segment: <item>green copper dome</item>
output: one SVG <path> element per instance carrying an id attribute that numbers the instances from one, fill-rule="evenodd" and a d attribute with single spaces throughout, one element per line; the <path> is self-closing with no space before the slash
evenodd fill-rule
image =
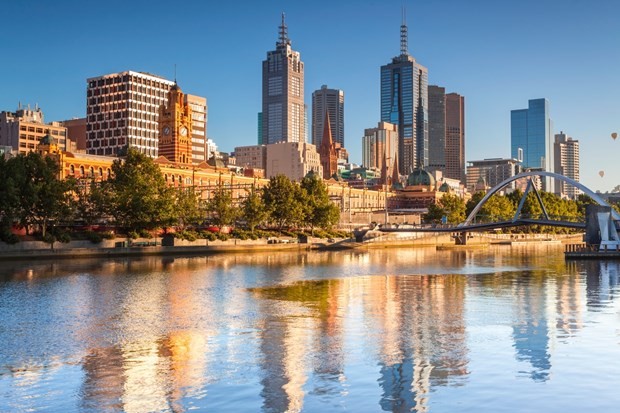
<path id="1" fill-rule="evenodd" d="M 422 169 L 414 169 L 409 175 L 407 179 L 407 186 L 421 186 L 419 185 L 428 186 L 435 186 L 435 180 L 433 176 L 428 172 Z"/>

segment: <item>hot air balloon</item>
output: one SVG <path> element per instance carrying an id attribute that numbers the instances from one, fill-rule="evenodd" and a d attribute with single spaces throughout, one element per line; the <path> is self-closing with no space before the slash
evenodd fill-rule
<path id="1" fill-rule="evenodd" d="M 611 135 L 611 136 L 614 140 L 617 139 L 618 135 L 616 132 L 613 132 Z"/>
<path id="2" fill-rule="evenodd" d="M 605 172 L 601 170 L 600 172 L 599 170 L 599 176 L 602 177 L 604 176 Z"/>

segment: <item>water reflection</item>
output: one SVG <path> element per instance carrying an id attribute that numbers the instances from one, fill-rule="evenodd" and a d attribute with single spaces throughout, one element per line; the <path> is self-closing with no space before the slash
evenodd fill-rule
<path id="1" fill-rule="evenodd" d="M 620 265 L 615 262 L 576 262 L 565 264 L 562 255 L 478 251 L 435 252 L 418 250 L 231 256 L 129 260 L 99 260 L 64 263 L 11 263 L 0 281 L 0 310 L 5 315 L 0 331 L 4 350 L 0 355 L 0 399 L 8 401 L 9 410 L 165 412 L 182 412 L 191 410 L 289 412 L 312 411 L 455 411 L 445 403 L 460 389 L 480 389 L 481 376 L 498 376 L 525 395 L 530 389 L 523 384 L 551 386 L 562 373 L 564 353 L 589 332 L 593 316 L 615 315 Z M 470 390 L 457 393 L 470 406 L 477 405 Z M 588 369 L 608 367 L 585 358 Z"/>

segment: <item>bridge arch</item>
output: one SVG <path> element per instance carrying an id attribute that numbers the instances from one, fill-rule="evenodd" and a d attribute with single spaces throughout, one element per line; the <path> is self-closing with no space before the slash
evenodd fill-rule
<path id="1" fill-rule="evenodd" d="M 487 192 L 487 193 L 475 207 L 464 222 L 460 226 L 467 226 L 471 225 L 476 215 L 489 198 L 504 188 L 509 184 L 519 179 L 536 176 L 545 177 L 549 177 L 563 181 L 577 188 L 590 197 L 601 206 L 611 206 L 597 194 L 582 184 L 572 179 L 562 175 L 545 171 L 530 171 L 518 174 L 503 181 Z M 620 215 L 612 208 L 612 215 L 615 220 L 620 220 Z"/>

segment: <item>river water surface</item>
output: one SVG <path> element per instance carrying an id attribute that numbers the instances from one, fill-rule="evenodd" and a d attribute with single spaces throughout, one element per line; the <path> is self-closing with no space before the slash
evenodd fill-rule
<path id="1" fill-rule="evenodd" d="M 283 253 L 199 257 L 22 262 L 0 263 L 0 412 L 419 412 L 613 412 L 620 408 L 620 306 L 618 302 L 620 261 L 565 261 L 560 248 L 494 248 L 481 251 L 436 251 L 432 249 L 404 249 L 337 252 Z"/>

